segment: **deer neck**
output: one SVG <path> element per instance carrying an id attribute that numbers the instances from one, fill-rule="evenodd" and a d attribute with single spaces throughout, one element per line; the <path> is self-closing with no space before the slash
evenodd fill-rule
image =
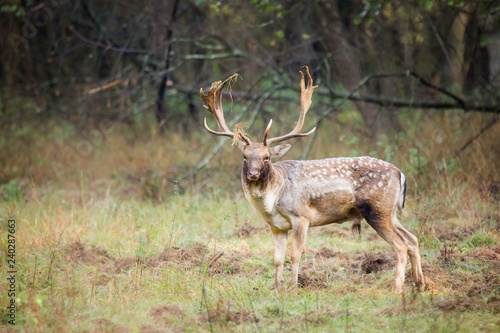
<path id="1" fill-rule="evenodd" d="M 282 177 L 281 173 L 269 162 L 269 169 L 264 172 L 260 178 L 255 181 L 249 181 L 245 174 L 245 170 L 243 170 L 241 175 L 242 183 L 245 193 L 255 199 L 263 199 L 268 196 L 269 193 L 274 192 L 282 187 L 279 185 L 283 182 L 279 181 Z"/>

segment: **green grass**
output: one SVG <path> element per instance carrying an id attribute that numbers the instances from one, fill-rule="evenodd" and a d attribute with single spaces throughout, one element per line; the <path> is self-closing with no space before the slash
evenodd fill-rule
<path id="1" fill-rule="evenodd" d="M 0 187 L 1 251 L 7 255 L 7 219 L 16 219 L 17 312 L 15 326 L 8 325 L 5 312 L 9 301 L 7 279 L 1 279 L 0 306 L 3 312 L 0 323 L 12 331 L 28 332 L 346 332 L 498 332 L 500 249 L 497 229 L 499 210 L 498 203 L 477 186 L 477 176 L 465 176 L 461 169 L 439 176 L 440 169 L 427 168 L 436 175 L 432 182 L 415 182 L 419 174 L 409 174 L 408 218 L 400 221 L 420 238 L 424 274 L 428 279 L 428 291 L 416 294 L 407 275 L 404 295 L 391 293 L 394 271 L 390 266 L 371 274 L 361 272 L 362 262 L 370 255 L 391 256 L 391 248 L 364 222 L 361 239 L 351 234 L 349 223 L 310 229 L 301 270 L 304 287 L 294 292 L 270 290 L 274 279 L 271 234 L 245 199 L 239 187 L 239 155 L 228 147 L 195 179 L 184 179 L 174 186 L 170 180 L 179 174 L 173 167 L 192 168 L 190 156 L 198 161 L 208 150 L 199 148 L 201 138 L 182 139 L 175 132 L 169 140 L 177 146 L 161 145 L 166 138 L 152 137 L 129 145 L 117 131 L 96 148 L 92 155 L 82 159 L 62 178 L 55 177 L 47 161 L 58 156 L 52 147 L 47 149 L 47 158 L 40 152 L 27 152 L 41 157 L 39 164 L 22 165 L 21 170 L 37 169 L 28 177 L 13 178 Z M 169 179 L 160 198 L 147 198 L 143 190 L 151 166 Z M 289 278 L 290 262 L 285 263 L 285 279 Z M 7 272 L 7 262 L 2 260 L 1 273 Z M 52 141 L 38 143 L 42 148 Z"/>

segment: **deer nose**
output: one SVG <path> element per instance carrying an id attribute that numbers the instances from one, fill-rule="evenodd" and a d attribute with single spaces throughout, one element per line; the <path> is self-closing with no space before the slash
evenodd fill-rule
<path id="1" fill-rule="evenodd" d="M 259 178 L 260 172 L 257 170 L 249 170 L 247 176 L 248 179 L 251 180 L 258 180 Z"/>

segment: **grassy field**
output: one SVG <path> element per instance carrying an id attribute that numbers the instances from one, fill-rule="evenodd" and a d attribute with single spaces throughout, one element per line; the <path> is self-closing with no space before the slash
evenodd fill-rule
<path id="1" fill-rule="evenodd" d="M 68 125 L 48 124 L 44 132 L 12 126 L 0 143 L 2 163 L 0 195 L 2 267 L 0 305 L 2 312 L 0 331 L 49 332 L 458 332 L 498 332 L 500 328 L 500 249 L 499 224 L 500 220 L 499 133 L 497 126 L 467 146 L 467 141 L 480 131 L 484 118 L 471 116 L 454 122 L 435 116 L 407 121 L 419 124 L 404 136 L 374 142 L 354 136 L 352 131 L 333 124 L 317 138 L 309 155 L 313 158 L 370 154 L 392 161 L 405 172 L 408 182 L 407 210 L 410 216 L 400 221 L 419 238 L 427 291 L 415 294 L 408 274 L 404 295 L 393 294 L 394 258 L 390 247 L 364 222 L 361 237 L 352 234 L 349 223 L 310 229 L 299 277 L 301 288 L 294 292 L 270 290 L 274 277 L 271 234 L 242 195 L 239 178 L 240 155 L 229 143 L 195 176 L 186 177 L 219 141 L 202 132 L 189 136 L 174 131 L 161 138 L 149 127 L 134 131 L 122 125 L 111 125 L 83 133 Z M 8 297 L 9 245 L 9 219 L 15 220 L 15 297 Z M 298 158 L 308 141 L 295 141 L 288 158 Z M 15 325 L 8 324 L 10 299 L 16 300 Z M 285 278 L 289 277 L 290 262 L 286 262 Z M 333 132 L 340 134 L 333 139 L 326 136 Z"/>

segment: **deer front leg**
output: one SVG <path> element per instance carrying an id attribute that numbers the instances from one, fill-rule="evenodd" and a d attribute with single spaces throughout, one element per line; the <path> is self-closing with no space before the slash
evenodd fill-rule
<path id="1" fill-rule="evenodd" d="M 308 228 L 308 221 L 299 221 L 302 223 L 297 223 L 292 230 L 291 253 L 291 275 L 290 288 L 292 289 L 298 287 L 298 276 L 300 260 L 302 255 L 307 234 Z"/>
<path id="2" fill-rule="evenodd" d="M 274 288 L 278 289 L 283 282 L 283 270 L 287 243 L 288 231 L 283 231 L 278 229 L 270 228 L 273 234 L 274 246 L 274 257 L 275 275 L 275 279 Z"/>

